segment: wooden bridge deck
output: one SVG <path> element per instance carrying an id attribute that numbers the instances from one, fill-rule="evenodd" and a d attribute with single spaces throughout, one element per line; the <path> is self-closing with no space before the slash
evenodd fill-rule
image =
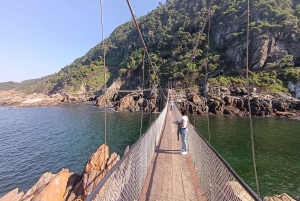
<path id="1" fill-rule="evenodd" d="M 188 200 L 193 201 L 197 200 L 202 201 L 206 201 L 206 199 L 196 172 L 194 168 L 192 160 L 189 154 L 185 155 L 181 155 L 181 151 L 177 151 L 181 146 L 181 140 L 177 142 L 177 132 L 176 134 L 177 126 L 173 122 L 177 120 L 175 110 L 171 111 L 169 110 L 167 114 L 165 127 L 162 136 L 161 141 L 152 160 L 139 200 L 142 201 L 181 201 Z"/>

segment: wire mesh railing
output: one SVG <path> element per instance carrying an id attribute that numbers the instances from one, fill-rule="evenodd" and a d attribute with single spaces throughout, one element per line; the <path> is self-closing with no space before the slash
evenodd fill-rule
<path id="1" fill-rule="evenodd" d="M 99 183 L 87 197 L 84 201 L 114 201 L 118 200 L 127 201 L 131 201 L 138 200 L 147 174 L 148 168 L 149 167 L 157 146 L 163 130 L 167 112 L 167 104 L 166 104 L 160 115 L 147 131 L 117 163 L 112 169 L 108 171 L 104 177 Z"/>
<path id="2" fill-rule="evenodd" d="M 197 130 L 188 122 L 188 133 L 187 137 L 188 145 L 188 150 L 194 162 L 194 165 L 207 199 L 209 201 L 262 201 L 257 195 L 235 172 L 230 166 L 217 152 Z M 177 115 L 179 118 L 181 115 L 176 107 Z"/>

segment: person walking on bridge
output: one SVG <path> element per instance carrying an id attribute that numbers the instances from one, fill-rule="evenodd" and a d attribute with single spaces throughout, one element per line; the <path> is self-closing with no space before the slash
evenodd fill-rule
<path id="1" fill-rule="evenodd" d="M 184 155 L 188 153 L 187 150 L 187 137 L 188 129 L 187 124 L 188 126 L 187 121 L 188 123 L 187 111 L 184 107 L 183 109 L 181 109 L 182 118 L 174 122 L 174 123 L 178 125 L 178 128 L 181 135 L 182 147 L 180 150 L 183 152 L 180 154 Z"/>
<path id="2" fill-rule="evenodd" d="M 170 109 L 171 111 L 173 107 L 173 103 L 174 104 L 172 99 L 170 97 L 169 100 Z"/>

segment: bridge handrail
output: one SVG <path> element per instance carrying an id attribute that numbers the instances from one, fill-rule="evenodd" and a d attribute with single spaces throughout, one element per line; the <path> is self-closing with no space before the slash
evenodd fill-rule
<path id="1" fill-rule="evenodd" d="M 119 89 L 117 91 L 117 89 L 113 91 L 122 92 L 129 92 L 127 93 L 132 92 L 139 92 L 146 91 L 150 91 L 153 89 L 151 88 L 147 88 L 149 89 L 145 89 L 141 90 L 143 89 L 128 90 L 123 90 Z"/>
<path id="2" fill-rule="evenodd" d="M 111 168 L 87 197 L 84 201 L 89 201 L 96 200 L 94 201 L 107 200 L 111 201 L 114 200 L 138 200 L 147 174 L 148 168 L 149 167 L 157 146 L 159 142 L 165 122 L 167 111 L 167 103 L 159 116 L 156 120 L 149 128 L 146 133 L 139 138 L 139 139 L 123 157 Z"/>
<path id="3" fill-rule="evenodd" d="M 194 165 L 202 186 L 206 195 L 206 199 L 211 201 L 220 200 L 225 200 L 236 201 L 245 200 L 262 201 L 257 195 L 238 175 L 226 161 L 208 142 L 196 129 L 195 127 L 188 122 L 188 149 L 194 162 Z M 178 118 L 182 115 L 180 113 L 176 106 L 176 110 Z"/>

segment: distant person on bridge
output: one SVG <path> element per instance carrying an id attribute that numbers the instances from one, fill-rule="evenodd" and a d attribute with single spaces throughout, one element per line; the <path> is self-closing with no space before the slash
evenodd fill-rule
<path id="1" fill-rule="evenodd" d="M 174 123 L 178 125 L 178 128 L 181 135 L 182 144 L 182 148 L 180 150 L 183 152 L 180 154 L 184 155 L 188 153 L 187 150 L 187 135 L 188 131 L 187 122 L 188 122 L 187 111 L 184 107 L 183 109 L 181 109 L 182 118 L 181 119 L 174 122 Z"/>
<path id="2" fill-rule="evenodd" d="M 173 105 L 174 104 L 171 98 L 169 98 L 170 111 L 171 109 L 172 111 Z"/>

